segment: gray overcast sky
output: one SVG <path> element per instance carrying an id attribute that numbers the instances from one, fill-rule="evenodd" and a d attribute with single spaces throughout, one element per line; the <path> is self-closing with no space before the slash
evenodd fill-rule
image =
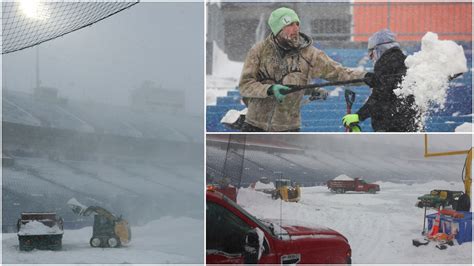
<path id="1" fill-rule="evenodd" d="M 112 104 L 124 105 L 128 103 L 128 93 L 146 80 L 151 80 L 167 89 L 186 91 L 187 112 L 203 114 L 204 72 L 204 3 L 143 3 L 143 2 L 91 26 L 44 43 L 40 45 L 41 85 L 58 88 L 62 97 L 89 99 Z M 3 83 L 10 90 L 30 91 L 35 85 L 35 47 L 3 55 Z"/>

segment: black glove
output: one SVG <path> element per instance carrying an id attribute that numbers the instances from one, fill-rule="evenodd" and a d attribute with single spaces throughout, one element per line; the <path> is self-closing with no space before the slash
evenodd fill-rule
<path id="1" fill-rule="evenodd" d="M 374 87 L 376 83 L 376 77 L 374 73 L 372 72 L 367 72 L 364 77 L 363 79 L 364 83 L 365 83 L 370 87 Z"/>

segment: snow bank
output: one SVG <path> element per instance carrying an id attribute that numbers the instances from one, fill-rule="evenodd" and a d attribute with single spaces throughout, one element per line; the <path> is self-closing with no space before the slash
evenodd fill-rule
<path id="1" fill-rule="evenodd" d="M 56 225 L 50 227 L 38 221 L 31 221 L 21 226 L 21 227 L 18 233 L 18 235 L 26 236 L 27 235 L 52 235 L 63 234 L 63 230 L 62 230 Z"/>
<path id="2" fill-rule="evenodd" d="M 446 40 L 439 40 L 437 34 L 428 31 L 421 40 L 421 51 L 407 57 L 405 63 L 408 69 L 406 74 L 399 88 L 394 91 L 397 96 L 405 97 L 413 94 L 415 101 L 416 107 L 424 115 L 431 107 L 443 109 L 445 104 L 449 85 L 449 77 L 459 73 L 467 72 L 467 60 L 464 53 L 463 47 L 452 41 Z M 419 122 L 424 123 L 425 117 Z"/>
<path id="3" fill-rule="evenodd" d="M 341 175 L 340 175 L 334 178 L 333 180 L 345 180 L 350 181 L 354 180 L 354 179 L 344 174 L 343 174 Z"/>
<path id="4" fill-rule="evenodd" d="M 229 60 L 228 55 L 223 52 L 218 46 L 215 42 L 213 42 L 212 65 L 212 75 L 206 75 L 206 105 L 215 105 L 218 96 L 225 96 L 228 90 L 235 89 L 238 85 L 243 66 L 243 62 L 237 62 Z"/>
<path id="5" fill-rule="evenodd" d="M 461 125 L 455 128 L 455 132 L 472 132 L 472 128 L 473 124 L 471 123 L 466 122 Z"/>
<path id="6" fill-rule="evenodd" d="M 243 68 L 243 62 L 237 62 L 229 60 L 228 55 L 223 52 L 218 46 L 215 41 L 213 44 L 213 61 L 212 70 L 213 68 L 212 75 L 214 76 L 221 77 L 232 78 L 238 81 Z"/>

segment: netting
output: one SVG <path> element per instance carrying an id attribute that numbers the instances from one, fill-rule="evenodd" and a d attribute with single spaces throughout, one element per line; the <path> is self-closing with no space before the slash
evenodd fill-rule
<path id="1" fill-rule="evenodd" d="M 208 154 L 208 158 L 214 156 L 218 156 L 209 160 L 213 162 L 208 164 L 207 165 L 207 173 L 212 176 L 211 181 L 224 185 L 230 184 L 236 187 L 241 187 L 242 175 L 244 168 L 244 163 L 246 147 L 246 135 L 227 135 L 227 141 L 222 143 L 221 149 L 216 150 L 218 153 Z"/>
<path id="2" fill-rule="evenodd" d="M 18 2 L 2 2 L 2 54 L 8 53 L 24 49 L 56 38 L 77 30 L 91 25 L 97 22 L 113 15 L 138 3 L 138 1 L 132 2 L 42 2 L 35 0 L 26 0 Z"/>

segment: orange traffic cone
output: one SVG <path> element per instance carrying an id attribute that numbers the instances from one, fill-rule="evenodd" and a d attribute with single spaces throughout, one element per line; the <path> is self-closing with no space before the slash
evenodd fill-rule
<path id="1" fill-rule="evenodd" d="M 438 235 L 440 223 L 440 212 L 438 208 L 438 212 L 436 216 L 435 220 L 433 224 L 432 229 L 429 235 L 431 237 L 435 236 L 437 233 Z"/>

